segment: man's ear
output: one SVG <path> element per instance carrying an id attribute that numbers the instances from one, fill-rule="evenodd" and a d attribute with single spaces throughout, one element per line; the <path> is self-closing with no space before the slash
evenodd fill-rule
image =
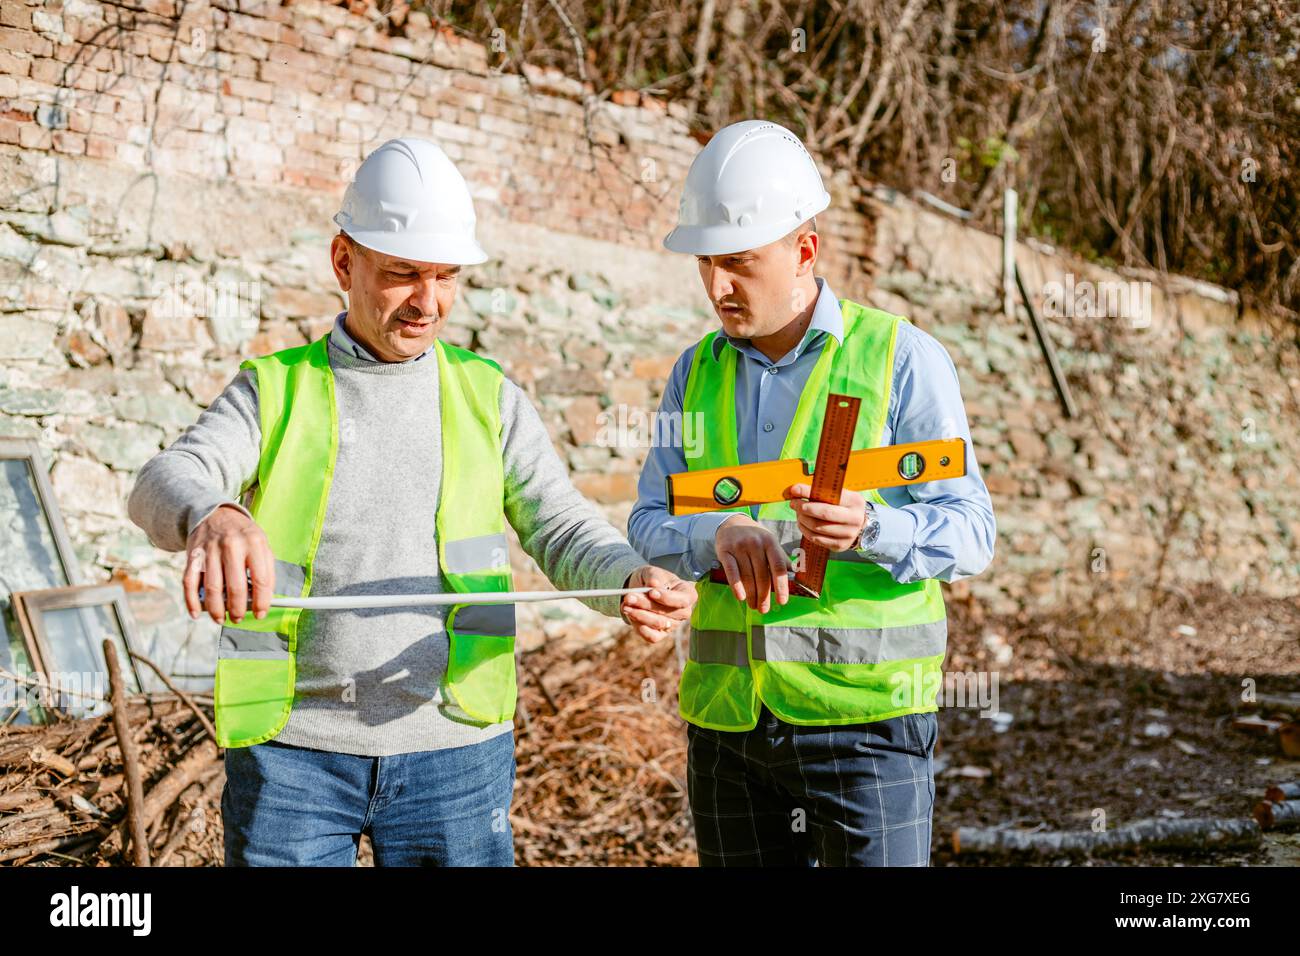
<path id="1" fill-rule="evenodd" d="M 349 293 L 353 281 L 351 273 L 355 264 L 353 254 L 347 238 L 340 232 L 334 238 L 331 244 L 331 263 L 341 290 Z"/>
<path id="2" fill-rule="evenodd" d="M 819 249 L 819 237 L 817 233 L 811 230 L 798 238 L 797 249 L 798 257 L 796 275 L 802 276 L 811 272 L 815 264 Z"/>

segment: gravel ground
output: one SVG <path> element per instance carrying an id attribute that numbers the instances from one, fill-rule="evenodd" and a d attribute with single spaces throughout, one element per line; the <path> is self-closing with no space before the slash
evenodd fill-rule
<path id="1" fill-rule="evenodd" d="M 1300 691 L 1300 603 L 1292 599 L 1246 598 L 1203 589 L 1199 593 L 1174 592 L 1154 614 L 1115 611 L 1065 617 L 1042 616 L 1008 620 L 982 620 L 968 608 L 955 607 L 947 671 L 994 669 L 1000 674 L 998 704 L 1012 719 L 1003 733 L 973 707 L 941 709 L 940 753 L 936 759 L 934 865 L 967 863 L 950 852 L 950 834 L 958 826 L 1011 824 L 1023 828 L 1087 829 L 1100 809 L 1110 827 L 1149 817 L 1247 817 L 1269 784 L 1300 779 L 1300 761 L 1284 757 L 1275 738 L 1254 737 L 1230 727 L 1234 715 L 1250 712 L 1241 698 L 1249 681 L 1261 693 Z M 1300 836 L 1268 834 L 1259 852 L 1196 855 L 1145 852 L 1109 863 L 1253 865 L 1300 864 Z M 963 776 L 964 766 L 990 770 L 987 777 Z"/>

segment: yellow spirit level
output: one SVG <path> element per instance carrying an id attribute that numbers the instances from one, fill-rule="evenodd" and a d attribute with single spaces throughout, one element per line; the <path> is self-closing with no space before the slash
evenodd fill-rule
<path id="1" fill-rule="evenodd" d="M 699 514 L 738 506 L 751 506 L 783 500 L 785 488 L 797 483 L 811 483 L 810 500 L 838 504 L 844 488 L 860 491 L 962 477 L 966 474 L 966 446 L 963 438 L 941 439 L 851 451 L 860 400 L 846 395 L 830 394 L 814 468 L 805 460 L 797 458 L 673 474 L 666 476 L 668 511 L 675 515 Z M 802 567 L 795 576 L 792 591 L 805 596 L 818 597 L 824 578 L 827 549 L 805 539 L 802 543 Z M 725 573 L 719 567 L 710 574 L 711 581 L 726 583 Z"/>

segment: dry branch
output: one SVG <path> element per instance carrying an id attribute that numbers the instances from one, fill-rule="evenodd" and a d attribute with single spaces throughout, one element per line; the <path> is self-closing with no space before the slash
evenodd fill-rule
<path id="1" fill-rule="evenodd" d="M 1281 829 L 1293 829 L 1300 828 L 1300 800 L 1295 800 L 1276 802 L 1265 800 L 1256 805 L 1254 812 L 1255 819 L 1264 830 Z"/>
<path id="2" fill-rule="evenodd" d="M 1300 799 L 1300 780 L 1271 786 L 1266 790 L 1265 799 L 1275 803 L 1279 803 L 1284 801 Z"/>
<path id="3" fill-rule="evenodd" d="M 90 718 L 0 731 L 0 861 L 17 864 L 71 858 L 122 865 L 132 862 L 126 855 L 125 769 L 112 713 Z M 213 743 L 189 706 L 178 697 L 135 698 L 118 710 L 128 716 L 130 743 L 135 747 L 145 796 L 140 802 L 145 832 L 166 818 L 170 804 L 186 789 L 188 775 L 197 770 L 197 781 L 207 781 L 222 766 Z M 220 861 L 220 827 L 214 826 L 190 844 L 202 860 Z M 69 776 L 64 773 L 70 765 L 76 769 Z"/>
<path id="4" fill-rule="evenodd" d="M 960 827 L 952 834 L 953 853 L 998 856 L 1028 855 L 1042 858 L 1064 856 L 1103 855 L 1132 851 L 1140 848 L 1179 851 L 1255 847 L 1261 842 L 1260 825 L 1252 819 L 1151 819 L 1100 831 L 1025 831 L 989 828 Z"/>
<path id="5" fill-rule="evenodd" d="M 122 755 L 127 786 L 127 822 L 131 836 L 133 857 L 136 866 L 146 867 L 150 865 L 145 821 L 142 813 L 143 791 L 139 759 L 132 734 L 130 721 L 126 711 L 126 693 L 115 646 L 110 638 L 104 638 L 103 649 L 108 668 L 113 708 L 112 716 L 119 749 Z"/>

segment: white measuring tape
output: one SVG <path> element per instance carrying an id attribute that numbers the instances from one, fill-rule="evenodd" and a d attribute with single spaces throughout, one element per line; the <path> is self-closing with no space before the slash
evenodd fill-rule
<path id="1" fill-rule="evenodd" d="M 271 607 L 299 608 L 317 610 L 344 610 L 373 608 L 467 604 L 500 604 L 537 602 L 575 598 L 614 596 L 648 592 L 654 588 L 646 586 L 621 589 L 597 589 L 562 591 L 481 592 L 399 595 L 348 595 L 298 598 L 273 596 L 270 602 Z M 199 604 L 204 602 L 204 587 L 199 586 Z M 252 599 L 250 590 L 248 597 L 250 610 Z"/>

